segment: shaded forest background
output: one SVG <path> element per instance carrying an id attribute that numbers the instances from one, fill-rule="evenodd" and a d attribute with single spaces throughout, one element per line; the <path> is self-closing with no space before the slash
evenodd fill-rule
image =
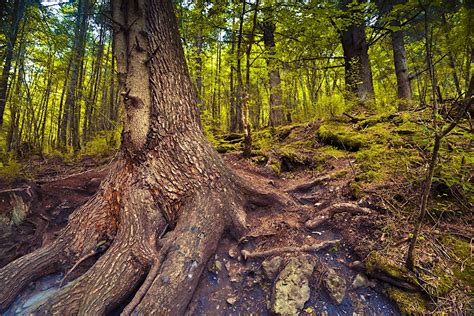
<path id="1" fill-rule="evenodd" d="M 204 127 L 210 137 L 224 133 L 258 130 L 264 127 L 306 122 L 357 111 L 385 113 L 401 110 L 417 110 L 432 105 L 435 98 L 449 112 L 449 102 L 462 98 L 468 87 L 472 66 L 472 5 L 467 1 L 293 1 L 198 1 L 176 1 L 176 8 L 190 72 L 197 88 Z M 121 120 L 112 35 L 112 21 L 108 2 L 83 0 L 58 5 L 28 0 L 3 1 L 1 9 L 1 38 L 2 76 L 0 82 L 0 121 L 1 161 L 5 166 L 14 159 L 34 154 L 54 154 L 70 157 L 79 154 L 96 154 L 116 148 L 120 142 Z M 436 91 L 431 90 L 433 79 Z M 427 69 L 433 64 L 433 73 Z"/>

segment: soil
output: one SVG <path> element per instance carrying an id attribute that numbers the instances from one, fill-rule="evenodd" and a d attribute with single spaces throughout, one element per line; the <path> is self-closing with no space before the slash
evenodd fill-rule
<path id="1" fill-rule="evenodd" d="M 371 215 L 336 214 L 337 220 L 330 221 L 314 230 L 305 228 L 305 222 L 327 206 L 339 202 L 354 202 L 349 184 L 353 179 L 350 159 L 335 159 L 328 161 L 326 170 L 318 173 L 302 169 L 276 176 L 268 167 L 256 164 L 236 154 L 225 154 L 224 158 L 235 172 L 258 189 L 275 193 L 288 201 L 296 201 L 278 209 L 255 207 L 248 210 L 248 219 L 251 229 L 247 236 L 238 241 L 228 236 L 222 239 L 215 256 L 209 261 L 207 271 L 203 273 L 200 283 L 189 306 L 190 314 L 270 314 L 268 306 L 271 294 L 272 282 L 264 278 L 261 266 L 264 258 L 246 260 L 241 253 L 242 249 L 251 252 L 268 250 L 291 246 L 313 245 L 325 240 L 342 240 L 336 246 L 310 254 L 318 263 L 310 283 L 311 297 L 304 307 L 304 314 L 328 313 L 333 314 L 399 314 L 397 306 L 381 293 L 384 284 L 372 282 L 371 286 L 354 289 L 350 286 L 358 272 L 350 268 L 351 263 L 364 259 L 369 248 L 368 243 L 378 238 L 378 226 L 383 219 L 384 208 L 376 207 L 368 200 L 358 201 L 375 212 Z M 31 194 L 23 194 L 23 199 L 30 207 L 30 211 L 21 224 L 1 233 L 0 238 L 0 267 L 54 239 L 55 234 L 66 224 L 69 214 L 94 194 L 107 172 L 108 163 L 106 159 L 96 166 L 90 161 L 72 169 L 63 166 L 58 175 L 48 171 L 38 172 L 34 181 L 23 180 L 3 184 L 0 189 L 3 204 L 7 201 L 12 189 L 29 190 Z M 30 285 L 7 311 L 6 316 L 19 313 L 37 301 L 54 294 L 64 274 L 70 267 L 65 268 L 63 273 L 46 277 Z M 344 299 L 340 305 L 334 304 L 322 286 L 322 279 L 327 268 L 332 268 L 345 279 L 348 288 Z M 93 257 L 82 264 L 68 279 L 73 279 L 94 262 Z M 294 252 L 280 254 L 284 259 L 300 255 Z M 326 179 L 313 185 L 309 185 L 314 179 L 322 177 Z"/>

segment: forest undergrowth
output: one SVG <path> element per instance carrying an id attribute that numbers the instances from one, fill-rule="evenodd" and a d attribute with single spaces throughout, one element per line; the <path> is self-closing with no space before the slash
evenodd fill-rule
<path id="1" fill-rule="evenodd" d="M 302 179 L 310 180 L 297 190 L 306 194 L 295 197 L 301 204 L 309 207 L 312 211 L 302 215 L 307 230 L 327 225 L 342 235 L 344 241 L 360 260 L 349 264 L 354 270 L 362 267 L 369 276 L 389 284 L 383 291 L 396 302 L 403 313 L 450 312 L 469 310 L 474 286 L 474 265 L 472 261 L 472 215 L 473 193 L 472 172 L 473 168 L 472 137 L 468 125 L 460 124 L 447 138 L 442 148 L 429 204 L 429 215 L 418 238 L 416 274 L 405 269 L 404 262 L 418 212 L 423 180 L 432 143 L 431 132 L 427 123 L 429 115 L 426 110 L 407 115 L 403 113 L 371 115 L 348 115 L 305 123 L 264 129 L 254 133 L 252 155 L 240 168 L 267 179 L 269 184 L 279 187 L 280 192 L 287 192 L 291 184 L 301 184 Z M 98 142 L 98 146 L 89 148 L 80 156 L 66 159 L 60 156 L 34 156 L 21 161 L 10 160 L 2 170 L 2 193 L 4 206 L 0 219 L 2 230 L 2 251 L 5 256 L 2 265 L 40 245 L 39 240 L 48 240 L 65 222 L 69 213 L 88 198 L 97 188 L 115 149 Z M 240 161 L 243 135 L 235 133 L 216 133 L 209 138 L 216 148 L 229 162 Z M 337 199 L 330 202 L 354 203 L 372 211 L 367 214 L 336 212 L 325 217 L 321 213 L 328 205 L 328 198 L 337 192 Z M 59 206 L 66 212 L 30 214 L 37 211 L 34 204 L 38 198 L 46 207 Z M 320 190 L 311 191 L 316 185 Z M 32 237 L 39 239 L 33 244 Z"/>

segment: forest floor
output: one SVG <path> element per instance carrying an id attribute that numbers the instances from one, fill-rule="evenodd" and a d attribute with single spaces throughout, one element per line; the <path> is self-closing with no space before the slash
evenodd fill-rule
<path id="1" fill-rule="evenodd" d="M 387 149 L 379 147 L 379 142 L 387 142 L 385 138 L 367 145 L 366 139 L 352 135 L 353 123 L 329 122 L 316 122 L 262 132 L 254 136 L 255 153 L 251 159 L 244 159 L 236 152 L 240 145 L 240 135 L 226 135 L 214 140 L 216 146 L 232 169 L 246 181 L 261 190 L 274 193 L 286 203 L 278 208 L 248 207 L 249 234 L 238 241 L 226 235 L 220 243 L 216 255 L 212 257 L 189 306 L 189 312 L 193 314 L 267 314 L 271 312 L 310 315 L 424 313 L 428 311 L 465 312 L 472 308 L 473 286 L 472 235 L 472 214 L 463 210 L 463 205 L 470 201 L 447 194 L 439 201 L 432 200 L 433 208 L 445 208 L 429 216 L 418 244 L 418 274 L 409 273 L 403 266 L 417 205 L 420 184 L 409 180 L 403 166 L 418 174 L 419 159 L 398 148 L 404 158 L 380 153 Z M 94 194 L 107 172 L 111 156 L 100 159 L 85 158 L 68 164 L 58 160 L 32 159 L 22 166 L 29 179 L 12 179 L 0 181 L 0 226 L 0 267 L 52 240 L 61 227 L 65 226 L 69 214 Z M 61 274 L 41 279 L 28 287 L 6 314 L 24 311 L 36 301 L 54 293 L 62 278 Z M 415 139 L 405 123 L 387 125 L 380 117 L 364 132 L 383 134 L 399 128 L 400 134 Z M 70 275 L 70 280 L 82 273 L 98 258 L 90 258 Z M 434 190 L 446 190 L 445 186 L 438 184 Z M 401 141 L 390 136 L 389 142 Z M 366 131 L 377 124 L 377 130 Z M 388 172 L 385 163 L 391 168 Z"/>

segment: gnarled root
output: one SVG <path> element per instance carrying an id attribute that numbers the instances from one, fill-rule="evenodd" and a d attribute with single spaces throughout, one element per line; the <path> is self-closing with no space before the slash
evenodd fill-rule
<path id="1" fill-rule="evenodd" d="M 305 222 L 305 226 L 310 229 L 313 229 L 321 225 L 332 218 L 334 214 L 341 213 L 349 213 L 353 215 L 360 214 L 368 215 L 369 214 L 373 214 L 371 210 L 357 205 L 352 203 L 336 203 L 320 211 L 316 217 Z"/>
<path id="2" fill-rule="evenodd" d="M 340 240 L 328 240 L 315 245 L 306 245 L 298 247 L 293 247 L 289 246 L 287 247 L 283 247 L 260 251 L 251 252 L 247 250 L 242 250 L 241 253 L 244 259 L 251 259 L 276 255 L 292 252 L 314 252 L 322 250 L 334 245 L 340 242 Z"/>
<path id="3" fill-rule="evenodd" d="M 210 257 L 214 254 L 221 236 L 226 226 L 225 214 L 230 210 L 224 208 L 229 205 L 223 201 L 221 196 L 213 194 L 206 196 L 199 196 L 194 206 L 178 224 L 173 232 L 173 240 L 170 246 L 166 251 L 164 260 L 157 275 L 141 301 L 135 308 L 133 313 L 146 315 L 163 314 L 169 314 L 180 315 L 184 313 L 193 294 L 205 266 Z"/>
<path id="4" fill-rule="evenodd" d="M 0 270 L 0 312 L 4 310 L 13 302 L 20 291 L 31 282 L 42 276 L 56 272 L 65 259 L 61 243 L 57 242 L 39 249 L 14 261 Z"/>
<path id="5" fill-rule="evenodd" d="M 153 189 L 132 177 L 123 165 L 123 173 L 116 169 L 115 176 L 120 175 L 120 181 L 114 181 L 110 176 L 95 197 L 73 213 L 68 224 L 55 242 L 11 263 L 0 271 L 0 301 L 2 309 L 6 309 L 25 286 L 39 277 L 60 270 L 77 266 L 83 257 L 97 249 L 98 244 L 105 239 L 110 246 L 100 258 L 83 275 L 61 287 L 54 295 L 32 307 L 29 312 L 36 314 L 59 314 L 102 315 L 118 308 L 132 298 L 123 311 L 124 314 L 184 314 L 209 258 L 214 254 L 221 236 L 226 229 L 236 231 L 238 235 L 247 229 L 244 206 L 247 201 L 236 193 L 240 190 L 225 180 L 217 186 L 198 189 L 176 202 L 176 224 L 170 223 L 157 200 Z M 170 231 L 164 234 L 169 226 Z"/>
<path id="6" fill-rule="evenodd" d="M 100 240 L 115 235 L 114 226 L 109 224 L 112 222 L 110 214 L 104 211 L 109 209 L 108 199 L 104 199 L 104 192 L 99 192 L 96 196 L 74 213 L 66 226 L 55 241 L 29 254 L 19 258 L 0 269 L 0 312 L 4 310 L 13 302 L 16 297 L 30 282 L 34 281 L 43 276 L 54 273 L 75 262 L 85 254 L 93 251 Z M 109 223 L 108 227 L 105 223 Z"/>

